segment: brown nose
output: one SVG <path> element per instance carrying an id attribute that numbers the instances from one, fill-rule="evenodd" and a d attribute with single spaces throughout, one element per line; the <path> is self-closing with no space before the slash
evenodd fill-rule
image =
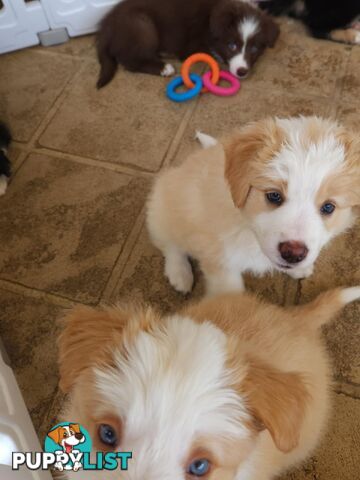
<path id="1" fill-rule="evenodd" d="M 246 77 L 248 73 L 248 69 L 247 69 L 243 67 L 239 68 L 238 68 L 236 72 L 238 77 L 242 78 Z"/>
<path id="2" fill-rule="evenodd" d="M 308 249 L 304 243 L 296 241 L 286 241 L 288 242 L 283 242 L 279 244 L 278 248 L 282 258 L 291 264 L 298 263 L 304 260 L 308 253 Z"/>

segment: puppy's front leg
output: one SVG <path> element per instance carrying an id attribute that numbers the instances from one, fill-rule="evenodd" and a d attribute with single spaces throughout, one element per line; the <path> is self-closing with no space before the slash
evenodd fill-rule
<path id="1" fill-rule="evenodd" d="M 236 292 L 245 290 L 244 282 L 241 273 L 236 269 L 230 270 L 232 269 L 217 268 L 212 265 L 206 265 L 202 264 L 202 270 L 204 273 L 206 281 L 206 292 L 207 296 L 211 296 L 219 294 L 224 293 Z"/>

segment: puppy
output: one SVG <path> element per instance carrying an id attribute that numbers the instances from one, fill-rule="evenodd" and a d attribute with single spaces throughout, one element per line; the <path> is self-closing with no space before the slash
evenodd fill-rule
<path id="1" fill-rule="evenodd" d="M 7 156 L 7 150 L 12 140 L 10 132 L 8 128 L 4 123 L 0 122 L 0 196 L 5 194 L 10 176 L 11 176 L 11 166 L 10 161 Z"/>
<path id="2" fill-rule="evenodd" d="M 90 432 L 94 451 L 131 451 L 133 456 L 127 472 L 113 471 L 99 476 L 106 479 L 141 480 L 268 480 L 306 458 L 317 445 L 325 424 L 329 408 L 330 371 L 328 358 L 319 329 L 346 304 L 360 297 L 360 287 L 330 290 L 307 305 L 284 308 L 263 303 L 249 294 L 229 294 L 204 300 L 177 314 L 161 317 L 150 309 L 114 307 L 96 310 L 82 305 L 68 315 L 59 342 L 60 385 L 64 392 L 70 393 L 69 404 L 63 418 L 76 418 Z M 84 478 L 68 473 L 68 478 L 86 479 L 100 478 L 89 470 Z"/>
<path id="3" fill-rule="evenodd" d="M 293 17 L 302 20 L 308 28 L 314 37 L 326 39 L 330 39 L 336 41 L 360 45 L 360 4 L 359 0 L 345 0 L 340 2 L 336 0 L 262 0 L 258 3 L 262 8 L 275 15 L 288 14 Z"/>
<path id="4" fill-rule="evenodd" d="M 101 88 L 111 81 L 120 62 L 127 70 L 159 75 L 168 76 L 174 73 L 174 67 L 170 64 L 165 64 L 159 55 L 165 52 L 183 59 L 194 53 L 202 51 L 214 54 L 228 64 L 231 72 L 242 79 L 247 75 L 251 67 L 266 48 L 274 45 L 279 33 L 279 29 L 272 19 L 255 7 L 239 0 L 124 0 L 115 7 L 104 19 L 100 27 L 97 44 L 99 61 L 101 66 L 97 87 Z"/>
<path id="5" fill-rule="evenodd" d="M 242 273 L 248 271 L 259 274 L 275 270 L 285 272 L 295 279 L 310 276 L 320 251 L 331 239 L 352 225 L 356 208 L 360 203 L 360 141 L 357 134 L 350 132 L 333 122 L 315 117 L 287 119 L 267 119 L 247 125 L 224 142 L 194 153 L 181 166 L 170 168 L 158 177 L 148 200 L 147 225 L 153 242 L 162 252 L 165 258 L 165 274 L 176 291 L 187 293 L 192 289 L 193 275 L 188 256 L 198 259 L 205 277 L 209 294 L 243 289 Z"/>

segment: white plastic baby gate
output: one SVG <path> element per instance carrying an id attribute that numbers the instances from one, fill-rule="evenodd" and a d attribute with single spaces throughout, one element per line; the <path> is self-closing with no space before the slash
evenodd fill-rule
<path id="1" fill-rule="evenodd" d="M 40 43 L 38 34 L 43 32 L 52 31 L 58 29 L 66 29 L 68 36 L 78 36 L 96 31 L 98 24 L 101 19 L 114 4 L 119 3 L 119 0 L 0 0 L 0 54 Z"/>

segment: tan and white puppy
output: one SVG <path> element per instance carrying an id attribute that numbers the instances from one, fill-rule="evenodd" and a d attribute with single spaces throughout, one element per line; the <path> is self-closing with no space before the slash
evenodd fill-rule
<path id="1" fill-rule="evenodd" d="M 88 480 L 99 478 L 106 480 L 268 480 L 306 458 L 317 444 L 323 430 L 329 410 L 330 370 L 328 358 L 321 335 L 320 327 L 327 322 L 347 303 L 360 298 L 360 287 L 330 290 L 306 305 L 286 308 L 266 304 L 250 294 L 240 293 L 208 298 L 176 314 L 162 317 L 150 309 L 116 307 L 100 309 L 77 307 L 65 318 L 65 327 L 59 341 L 60 386 L 64 392 L 70 393 L 68 406 L 63 418 L 75 418 L 90 432 L 94 451 L 133 451 L 133 456 L 127 471 L 68 473 L 69 479 Z"/>
<path id="2" fill-rule="evenodd" d="M 79 450 L 73 448 L 81 443 L 85 442 L 85 438 L 82 432 L 81 432 L 79 424 L 70 424 L 67 426 L 60 426 L 48 432 L 48 436 L 56 443 L 61 446 L 64 452 L 68 454 L 73 453 L 79 453 Z M 79 462 L 75 462 L 72 468 L 74 471 L 78 471 L 83 465 Z M 60 462 L 55 463 L 55 468 L 60 471 L 64 471 L 64 465 Z"/>
<path id="3" fill-rule="evenodd" d="M 165 259 L 165 274 L 175 289 L 185 293 L 191 290 L 194 276 L 187 256 L 197 258 L 206 278 L 208 293 L 243 290 L 242 272 L 249 271 L 259 275 L 272 270 L 280 270 L 295 278 L 308 277 L 311 273 L 320 251 L 331 239 L 351 226 L 355 217 L 354 208 L 360 204 L 360 141 L 358 136 L 333 122 L 315 117 L 285 119 L 268 119 L 249 124 L 222 143 L 211 146 L 211 136 L 200 140 L 211 147 L 193 153 L 181 166 L 171 168 L 160 175 L 156 181 L 148 202 L 147 226 L 154 244 L 163 252 Z"/>

